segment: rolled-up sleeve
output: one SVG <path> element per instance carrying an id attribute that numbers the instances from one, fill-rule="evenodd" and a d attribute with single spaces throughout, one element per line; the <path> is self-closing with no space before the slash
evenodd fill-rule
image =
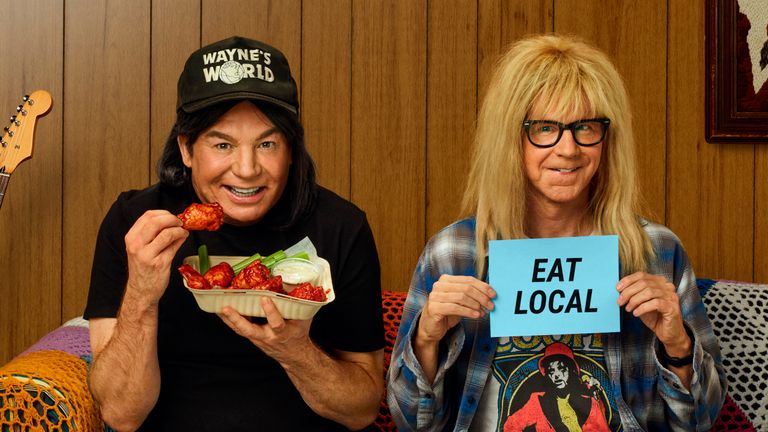
<path id="1" fill-rule="evenodd" d="M 670 230 L 664 228 L 650 236 L 656 247 L 659 260 L 664 268 L 659 270 L 675 284 L 680 301 L 682 317 L 686 326 L 693 336 L 693 373 L 690 391 L 683 386 L 679 378 L 656 359 L 660 379 L 658 389 L 659 395 L 664 401 L 667 411 L 666 415 L 668 424 L 672 430 L 685 431 L 710 431 L 724 402 L 727 388 L 726 376 L 718 343 L 697 288 L 695 275 L 687 255 L 679 240 Z M 658 341 L 655 344 L 658 349 Z"/>
<path id="2" fill-rule="evenodd" d="M 412 344 L 421 314 L 434 278 L 427 275 L 425 270 L 427 250 L 420 259 L 412 280 L 392 355 L 392 361 L 388 373 L 388 383 L 387 400 L 394 420 L 400 430 L 443 430 L 449 417 L 449 406 L 444 389 L 446 374 L 455 363 L 461 351 L 464 341 L 464 331 L 461 325 L 454 327 L 441 342 L 441 348 L 436 377 L 433 383 L 429 382 L 412 348 Z"/>

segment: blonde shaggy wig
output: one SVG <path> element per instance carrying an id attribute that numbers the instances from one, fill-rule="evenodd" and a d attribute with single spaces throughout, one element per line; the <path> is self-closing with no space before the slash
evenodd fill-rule
<path id="1" fill-rule="evenodd" d="M 564 115 L 585 109 L 588 117 L 607 117 L 612 121 L 604 142 L 600 165 L 590 187 L 589 209 L 596 235 L 618 234 L 622 276 L 647 269 L 647 261 L 653 256 L 652 246 L 639 221 L 639 196 L 630 108 L 623 80 L 607 56 L 597 49 L 575 38 L 557 35 L 543 35 L 523 39 L 513 44 L 497 64 L 478 115 L 471 166 L 463 202 L 463 212 L 476 216 L 477 274 L 483 274 L 488 240 L 524 238 L 527 179 L 523 164 L 523 122 L 537 103 L 552 112 Z"/>

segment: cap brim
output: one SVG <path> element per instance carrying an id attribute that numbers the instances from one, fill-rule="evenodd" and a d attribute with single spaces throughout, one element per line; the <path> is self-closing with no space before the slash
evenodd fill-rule
<path id="1" fill-rule="evenodd" d="M 192 113 L 221 102 L 235 100 L 257 100 L 271 103 L 298 115 L 298 111 L 297 107 L 278 99 L 268 96 L 260 94 L 248 92 L 233 92 L 183 104 L 178 108 L 185 112 Z"/>

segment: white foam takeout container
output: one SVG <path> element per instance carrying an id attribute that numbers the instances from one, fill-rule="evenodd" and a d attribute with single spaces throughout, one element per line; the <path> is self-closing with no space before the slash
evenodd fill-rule
<path id="1" fill-rule="evenodd" d="M 231 307 L 244 316 L 265 317 L 261 304 L 261 297 L 270 297 L 284 319 L 300 319 L 304 320 L 312 318 L 321 307 L 336 299 L 332 284 L 329 264 L 325 259 L 317 257 L 311 261 L 321 268 L 320 286 L 326 291 L 326 302 L 318 302 L 291 297 L 287 295 L 264 290 L 224 289 L 194 289 L 189 287 L 184 280 L 184 285 L 194 296 L 199 307 L 204 311 L 212 313 L 220 313 L 225 306 Z M 211 267 L 222 262 L 227 262 L 233 265 L 247 258 L 238 256 L 209 256 Z M 184 264 L 188 264 L 199 271 L 199 257 L 195 255 L 184 259 Z"/>

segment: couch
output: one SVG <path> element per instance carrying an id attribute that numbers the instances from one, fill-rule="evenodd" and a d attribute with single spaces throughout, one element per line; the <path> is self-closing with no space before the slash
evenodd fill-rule
<path id="1" fill-rule="evenodd" d="M 36 431 L 63 432 L 108 430 L 101 421 L 87 388 L 87 369 L 91 359 L 87 322 L 77 317 L 57 328 L 0 368 L 0 431 Z M 719 280 L 699 279 L 697 283 L 720 344 L 729 381 L 728 396 L 713 431 L 768 431 L 768 367 L 764 362 L 768 355 L 768 285 Z M 406 293 L 385 291 L 382 300 L 387 345 L 385 349 L 385 373 L 388 366 Z M 383 400 L 375 423 L 381 431 L 396 431 L 386 404 Z"/>

